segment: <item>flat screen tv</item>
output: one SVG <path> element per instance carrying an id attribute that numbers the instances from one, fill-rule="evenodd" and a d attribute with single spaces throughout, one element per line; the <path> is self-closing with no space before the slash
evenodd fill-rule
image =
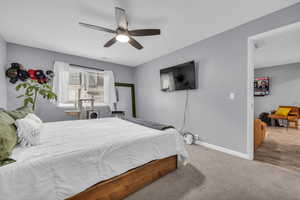
<path id="1" fill-rule="evenodd" d="M 163 69 L 160 70 L 160 76 L 161 90 L 164 91 L 169 92 L 179 90 L 185 90 L 196 89 L 196 82 L 195 63 L 196 62 L 193 61 L 185 63 L 179 65 Z"/>

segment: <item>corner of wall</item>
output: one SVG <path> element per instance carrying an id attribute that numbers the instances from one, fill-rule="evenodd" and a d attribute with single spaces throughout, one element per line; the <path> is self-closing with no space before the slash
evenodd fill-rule
<path id="1" fill-rule="evenodd" d="M 0 100 L 0 107 L 6 109 L 7 107 L 7 83 L 5 73 L 7 62 L 7 43 L 1 35 L 0 36 L 0 89 L 1 93 Z"/>

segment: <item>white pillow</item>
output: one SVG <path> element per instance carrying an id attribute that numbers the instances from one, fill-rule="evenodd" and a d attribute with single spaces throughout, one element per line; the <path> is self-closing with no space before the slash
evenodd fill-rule
<path id="1" fill-rule="evenodd" d="M 36 115 L 32 113 L 30 113 L 25 116 L 27 117 L 25 118 L 30 119 L 40 124 L 43 123 L 41 119 Z"/>
<path id="2" fill-rule="evenodd" d="M 42 124 L 35 121 L 26 116 L 25 118 L 16 120 L 15 124 L 17 127 L 18 142 L 19 142 L 21 146 L 26 147 L 38 145 L 40 142 L 40 135 L 42 127 Z"/>

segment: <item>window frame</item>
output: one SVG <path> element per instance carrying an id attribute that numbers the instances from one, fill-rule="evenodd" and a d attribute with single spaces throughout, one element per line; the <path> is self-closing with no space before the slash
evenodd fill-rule
<path id="1" fill-rule="evenodd" d="M 81 72 L 88 73 L 99 73 L 103 75 L 103 79 L 104 77 L 104 71 L 100 70 L 96 70 L 82 67 L 72 66 L 70 64 L 69 69 L 69 74 L 72 70 L 73 72 L 75 71 L 79 72 L 83 73 Z M 73 108 L 75 107 L 75 103 L 63 103 L 59 102 L 57 105 L 58 107 L 67 108 Z M 104 102 L 98 103 L 95 102 L 94 104 L 94 108 L 95 107 L 107 106 L 106 105 Z M 104 84 L 103 87 L 104 89 Z"/>

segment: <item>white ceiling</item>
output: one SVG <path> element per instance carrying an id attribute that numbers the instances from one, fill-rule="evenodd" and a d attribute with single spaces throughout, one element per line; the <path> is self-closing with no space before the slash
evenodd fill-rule
<path id="1" fill-rule="evenodd" d="M 264 34 L 260 34 L 254 41 L 257 47 L 254 53 L 254 62 L 255 68 L 259 68 L 270 67 L 287 64 L 296 63 L 300 62 L 300 22 L 295 24 L 284 27 L 268 32 Z"/>
<path id="2" fill-rule="evenodd" d="M 110 0 L 28 0 L 24 1 L 16 0 L 0 0 L 0 32 L 7 41 L 10 42 L 70 54 L 132 66 L 136 66 L 204 39 L 216 34 L 235 27 L 283 8 L 299 2 L 300 0 L 228 0 L 224 1 L 216 0 L 123 0 L 116 1 Z M 104 43 L 113 37 L 111 34 L 86 29 L 78 26 L 78 22 L 82 21 L 115 29 L 114 8 L 117 5 L 126 9 L 128 16 L 130 29 L 147 28 L 158 28 L 162 29 L 162 35 L 153 37 L 142 37 L 136 38 L 145 48 L 140 51 L 133 48 L 127 44 L 122 44 L 118 43 L 109 49 L 103 47 Z"/>

